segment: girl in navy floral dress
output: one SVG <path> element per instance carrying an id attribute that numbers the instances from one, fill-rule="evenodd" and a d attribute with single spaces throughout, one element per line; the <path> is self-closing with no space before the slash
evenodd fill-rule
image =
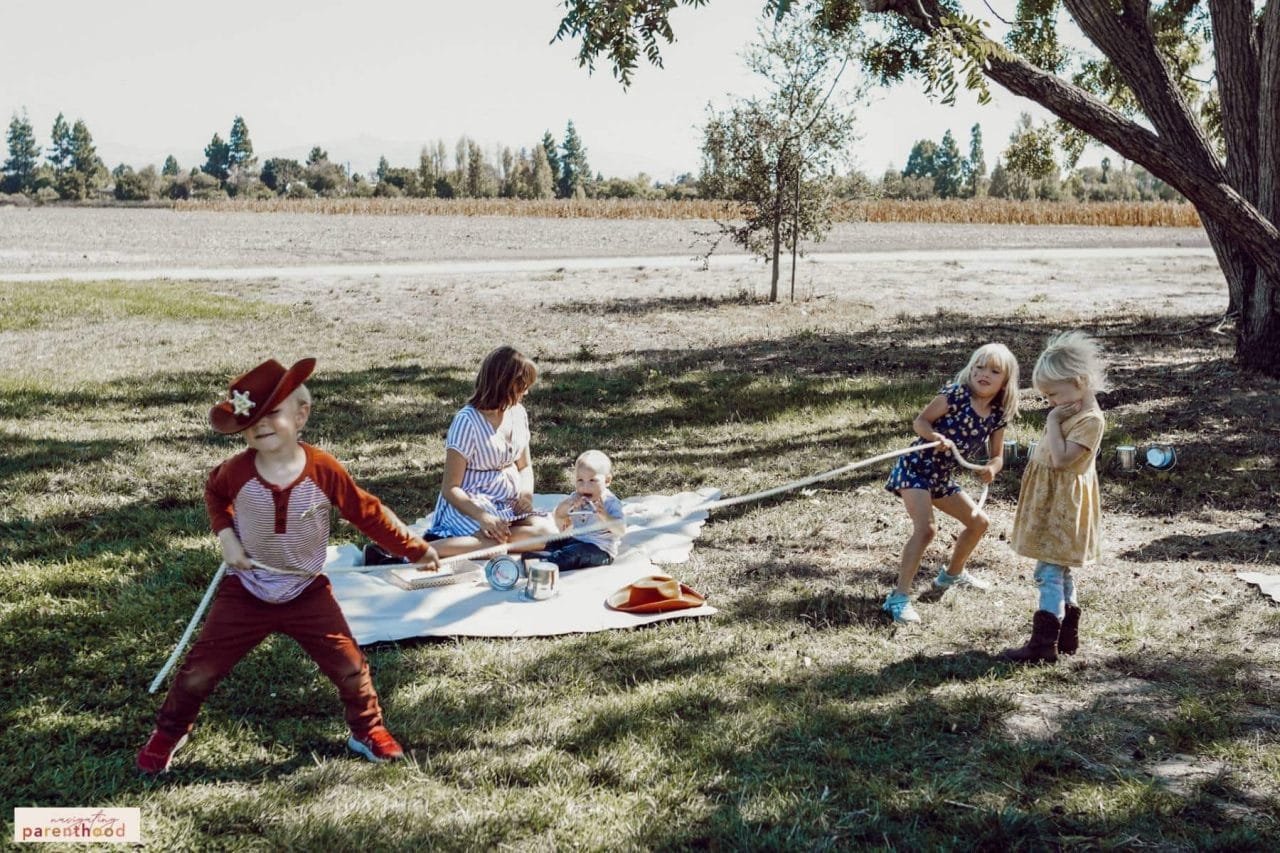
<path id="1" fill-rule="evenodd" d="M 983 481 L 989 484 L 1002 469 L 1003 429 L 1016 416 L 1018 407 L 1018 363 L 1006 346 L 994 342 L 978 348 L 951 384 L 946 385 L 913 422 L 917 444 L 942 442 L 941 446 L 899 457 L 884 488 L 900 496 L 913 523 L 913 532 L 903 550 L 896 588 L 888 594 L 882 608 L 897 622 L 918 622 L 920 618 L 910 600 L 910 590 L 925 550 L 936 534 L 934 507 L 959 520 L 965 528 L 955 544 L 949 565 L 940 569 L 933 583 L 940 589 L 955 587 L 986 589 L 990 585 L 965 571 L 964 564 L 988 528 L 988 517 L 952 479 L 958 465 L 950 449 L 954 446 L 968 460 L 984 451 L 991 461 L 978 472 Z"/>

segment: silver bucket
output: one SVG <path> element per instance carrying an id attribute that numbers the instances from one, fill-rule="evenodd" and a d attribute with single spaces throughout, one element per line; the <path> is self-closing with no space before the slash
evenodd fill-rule
<path id="1" fill-rule="evenodd" d="M 557 592 L 559 573 L 559 568 L 557 564 L 543 560 L 527 560 L 526 564 L 528 573 L 528 582 L 525 588 L 525 595 L 531 600 L 545 600 L 554 596 Z"/>
<path id="2" fill-rule="evenodd" d="M 1137 456 L 1137 448 L 1133 445 L 1120 445 L 1116 447 L 1116 458 L 1121 471 L 1130 472 L 1136 470 Z"/>

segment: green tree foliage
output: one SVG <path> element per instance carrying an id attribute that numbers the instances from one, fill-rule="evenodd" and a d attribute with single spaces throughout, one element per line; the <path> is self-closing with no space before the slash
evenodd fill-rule
<path id="1" fill-rule="evenodd" d="M 963 165 L 964 194 L 969 197 L 981 197 L 985 192 L 987 168 L 985 160 L 981 127 L 978 122 L 971 127 L 969 153 Z"/>
<path id="2" fill-rule="evenodd" d="M 949 128 L 945 133 L 934 157 L 934 182 L 936 194 L 943 199 L 961 196 L 963 169 L 963 159 L 955 139 Z"/>
<path id="3" fill-rule="evenodd" d="M 216 178 L 220 182 L 227 178 L 231 164 L 230 157 L 230 146 L 215 132 L 210 142 L 204 149 L 206 161 L 202 169 L 203 174 Z"/>
<path id="4" fill-rule="evenodd" d="M 544 136 L 544 141 L 534 147 L 532 157 L 532 165 L 531 182 L 529 186 L 529 197 L 537 199 L 547 199 L 555 197 L 555 173 L 549 158 Z"/>
<path id="5" fill-rule="evenodd" d="M 907 178 L 914 177 L 921 177 L 932 178 L 936 176 L 935 158 L 937 153 L 937 144 L 930 140 L 923 139 L 916 142 L 911 149 L 906 165 L 902 171 L 902 176 Z"/>
<path id="6" fill-rule="evenodd" d="M 1055 131 L 1047 125 L 1035 126 L 1030 114 L 1022 113 L 1010 137 L 1010 143 L 1004 154 L 1004 159 L 1009 175 L 1012 197 L 1026 199 L 1034 196 L 1049 199 L 1057 197 L 1059 169 L 1055 157 Z"/>
<path id="7" fill-rule="evenodd" d="M 558 183 L 561 172 L 561 165 L 558 145 L 550 130 L 545 131 L 540 144 L 544 150 L 544 154 L 553 176 L 553 184 L 556 188 L 555 191 L 558 195 Z"/>
<path id="8" fill-rule="evenodd" d="M 63 114 L 59 113 L 54 122 L 51 132 L 51 142 L 47 157 L 48 162 L 55 172 L 59 173 L 71 167 L 71 162 L 73 151 L 73 143 L 71 127 L 66 121 Z"/>
<path id="9" fill-rule="evenodd" d="M 987 194 L 994 198 L 1010 198 L 1011 189 L 1009 175 L 1001 159 L 997 158 L 991 177 Z"/>
<path id="10" fill-rule="evenodd" d="M 244 171 L 252 171 L 257 164 L 257 159 L 254 155 L 254 151 L 247 126 L 243 118 L 238 115 L 234 118 L 229 134 L 228 143 L 227 164 L 229 170 L 235 168 Z"/>
<path id="11" fill-rule="evenodd" d="M 33 127 L 24 109 L 22 116 L 13 115 L 6 136 L 8 155 L 3 166 L 3 190 L 10 193 L 32 193 L 41 150 L 36 143 Z"/>
<path id="12" fill-rule="evenodd" d="M 126 201 L 144 201 L 152 198 L 156 187 L 156 175 L 154 167 L 150 166 L 139 172 L 135 172 L 131 167 L 122 164 L 113 171 L 114 183 L 113 195 L 117 200 Z"/>
<path id="13" fill-rule="evenodd" d="M 301 182 L 304 178 L 305 171 L 302 164 L 295 160 L 286 158 L 270 158 L 263 163 L 260 179 L 265 186 L 277 194 L 284 195 L 292 182 Z"/>
<path id="14" fill-rule="evenodd" d="M 170 154 L 166 157 L 160 174 L 165 177 L 170 177 L 178 175 L 181 171 L 178 162 L 174 156 Z"/>
<path id="15" fill-rule="evenodd" d="M 323 162 L 326 163 L 329 161 L 329 153 L 318 146 L 314 146 L 310 151 L 306 160 L 306 166 L 311 167 Z"/>
<path id="16" fill-rule="evenodd" d="M 585 146 L 578 134 L 571 119 L 567 124 L 563 143 L 561 147 L 560 168 L 558 183 L 558 196 L 565 198 L 585 197 L 587 191 L 587 186 L 591 179 L 591 174 Z"/>

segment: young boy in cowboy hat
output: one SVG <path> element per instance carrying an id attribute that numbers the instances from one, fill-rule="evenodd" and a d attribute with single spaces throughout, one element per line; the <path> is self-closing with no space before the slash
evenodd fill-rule
<path id="1" fill-rule="evenodd" d="M 386 729 L 367 664 L 322 573 L 326 557 L 331 507 L 381 546 L 434 569 L 438 558 L 431 546 L 410 531 L 373 496 L 359 488 L 335 457 L 298 440 L 312 408 L 305 382 L 316 363 L 308 357 L 287 368 L 271 359 L 231 381 L 229 398 L 210 409 L 210 423 L 219 434 L 243 434 L 248 448 L 213 469 L 205 487 L 206 505 L 228 569 L 199 636 L 173 682 L 157 716 L 155 728 L 136 759 L 139 770 L 152 775 L 164 772 L 189 733 L 203 701 L 239 660 L 276 630 L 294 638 L 337 687 L 351 732 L 347 746 L 372 762 L 402 758 L 403 750 Z"/>

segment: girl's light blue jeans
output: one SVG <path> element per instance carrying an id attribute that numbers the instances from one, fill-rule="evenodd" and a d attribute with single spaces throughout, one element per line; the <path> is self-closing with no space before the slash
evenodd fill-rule
<path id="1" fill-rule="evenodd" d="M 1074 580 L 1070 568 L 1039 561 L 1034 572 L 1034 578 L 1040 592 L 1039 609 L 1052 613 L 1061 621 L 1065 616 L 1067 605 L 1078 606 Z"/>

